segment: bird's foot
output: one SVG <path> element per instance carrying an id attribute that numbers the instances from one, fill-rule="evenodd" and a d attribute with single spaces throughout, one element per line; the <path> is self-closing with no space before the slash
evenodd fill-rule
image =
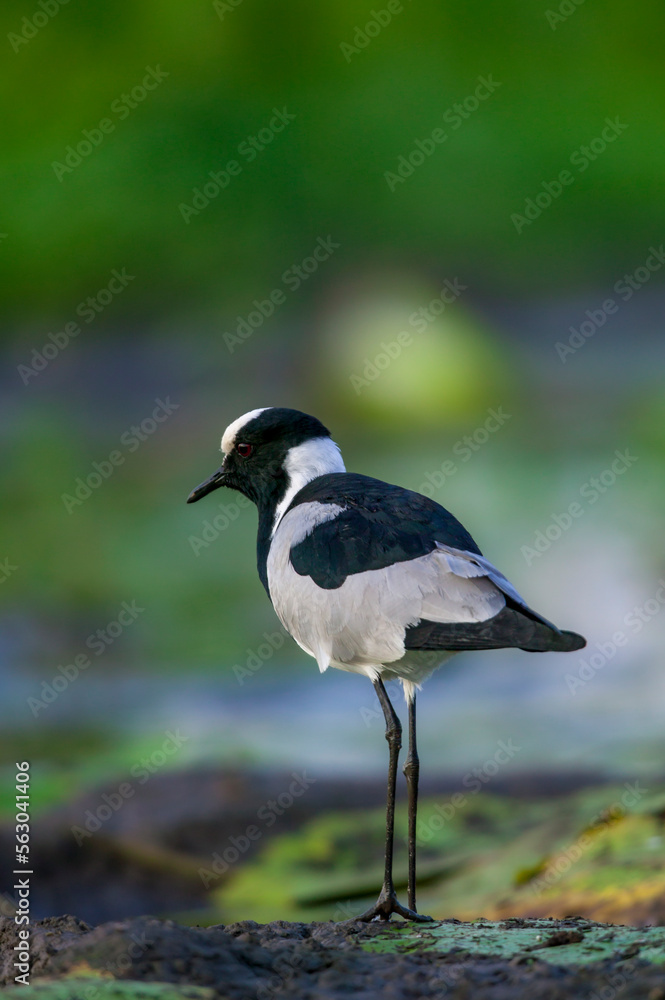
<path id="1" fill-rule="evenodd" d="M 394 889 L 384 886 L 376 903 L 361 914 L 345 922 L 350 923 L 357 921 L 369 922 L 378 917 L 384 921 L 388 921 L 394 912 L 406 920 L 417 922 L 432 922 L 433 918 L 410 909 L 399 902 Z"/>

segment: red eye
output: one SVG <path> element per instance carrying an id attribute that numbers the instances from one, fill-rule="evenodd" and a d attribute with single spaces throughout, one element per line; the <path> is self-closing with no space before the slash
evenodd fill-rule
<path id="1" fill-rule="evenodd" d="M 253 445 L 246 443 L 240 443 L 236 446 L 236 450 L 239 456 L 243 458 L 246 458 L 250 456 L 253 450 Z"/>

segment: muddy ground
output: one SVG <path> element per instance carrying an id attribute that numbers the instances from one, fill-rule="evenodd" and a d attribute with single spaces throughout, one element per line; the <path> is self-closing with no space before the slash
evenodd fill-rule
<path id="1" fill-rule="evenodd" d="M 665 1000 L 665 928 L 627 929 L 577 918 L 544 921 L 508 920 L 502 923 L 463 924 L 455 920 L 422 926 L 276 922 L 260 926 L 252 921 L 204 928 L 180 926 L 172 922 L 143 917 L 92 927 L 71 916 L 45 919 L 34 926 L 31 986 L 5 990 L 3 995 L 46 1000 L 98 1000 L 147 997 L 246 1000 L 317 1000 L 358 997 L 418 1000 L 433 999 L 494 1000 L 588 998 L 592 1000 Z M 3 985 L 13 986 L 12 965 L 17 932 L 10 918 L 0 920 L 0 948 Z"/>

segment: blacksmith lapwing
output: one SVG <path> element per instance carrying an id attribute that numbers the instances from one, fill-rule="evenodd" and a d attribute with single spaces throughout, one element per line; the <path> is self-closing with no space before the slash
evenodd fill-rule
<path id="1" fill-rule="evenodd" d="M 389 756 L 385 873 L 379 900 L 357 920 L 389 919 L 391 912 L 419 922 L 432 919 L 416 913 L 415 884 L 416 817 L 419 765 L 416 744 L 416 690 L 446 658 L 459 651 L 514 647 L 529 651 L 572 651 L 586 646 L 583 636 L 560 629 L 529 608 L 512 584 L 484 557 L 468 532 L 450 513 L 433 500 L 418 493 L 359 474 L 347 473 L 338 447 L 320 421 L 292 408 L 267 407 L 250 411 L 228 425 L 220 444 L 224 457 L 221 467 L 189 495 L 187 503 L 195 502 L 222 485 L 237 490 L 256 504 L 259 516 L 257 546 L 258 573 L 281 622 L 299 645 L 316 660 L 322 673 L 330 666 L 365 675 L 372 681 L 385 717 Z M 408 706 L 409 746 L 404 768 L 408 794 L 408 908 L 397 901 L 392 874 L 395 792 L 401 725 L 384 687 L 385 680 L 401 680 Z"/>

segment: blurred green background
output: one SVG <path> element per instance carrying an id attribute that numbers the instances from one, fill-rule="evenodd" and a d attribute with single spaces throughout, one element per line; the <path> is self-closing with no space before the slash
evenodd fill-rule
<path id="1" fill-rule="evenodd" d="M 7 0 L 3 8 L 6 105 L 0 250 L 3 255 L 3 447 L 0 717 L 6 771 L 2 794 L 9 810 L 14 759 L 32 761 L 36 814 L 68 809 L 66 827 L 108 781 L 114 787 L 177 726 L 188 739 L 155 777 L 210 768 L 302 769 L 369 780 L 383 773 L 385 749 L 369 686 L 356 677 L 324 675 L 287 639 L 257 651 L 279 629 L 254 566 L 255 514 L 229 493 L 186 507 L 187 492 L 218 467 L 220 433 L 235 416 L 260 405 L 286 405 L 314 413 L 330 427 L 350 468 L 428 492 L 462 519 L 483 550 L 544 615 L 589 637 L 588 655 L 528 657 L 513 651 L 456 658 L 431 682 L 421 701 L 423 769 L 454 783 L 510 736 L 522 747 L 513 772 L 657 780 L 663 759 L 662 576 L 664 285 L 662 6 L 651 3 L 633 16 L 621 4 L 552 6 L 510 1 L 493 10 L 481 3 L 279 4 L 264 2 L 27 3 Z M 86 903 L 56 884 L 40 903 L 45 913 L 76 906 L 93 919 L 169 903 Z M 267 914 L 240 894 L 239 915 Z M 58 842 L 50 819 L 43 826 L 44 851 Z M 616 450 L 630 455 L 623 472 L 611 472 Z M 187 850 L 209 858 L 212 848 L 205 838 Z M 124 603 L 142 609 L 115 626 Z M 576 501 L 583 511 L 567 525 L 566 510 Z M 138 840 L 160 837 L 137 822 Z"/>

